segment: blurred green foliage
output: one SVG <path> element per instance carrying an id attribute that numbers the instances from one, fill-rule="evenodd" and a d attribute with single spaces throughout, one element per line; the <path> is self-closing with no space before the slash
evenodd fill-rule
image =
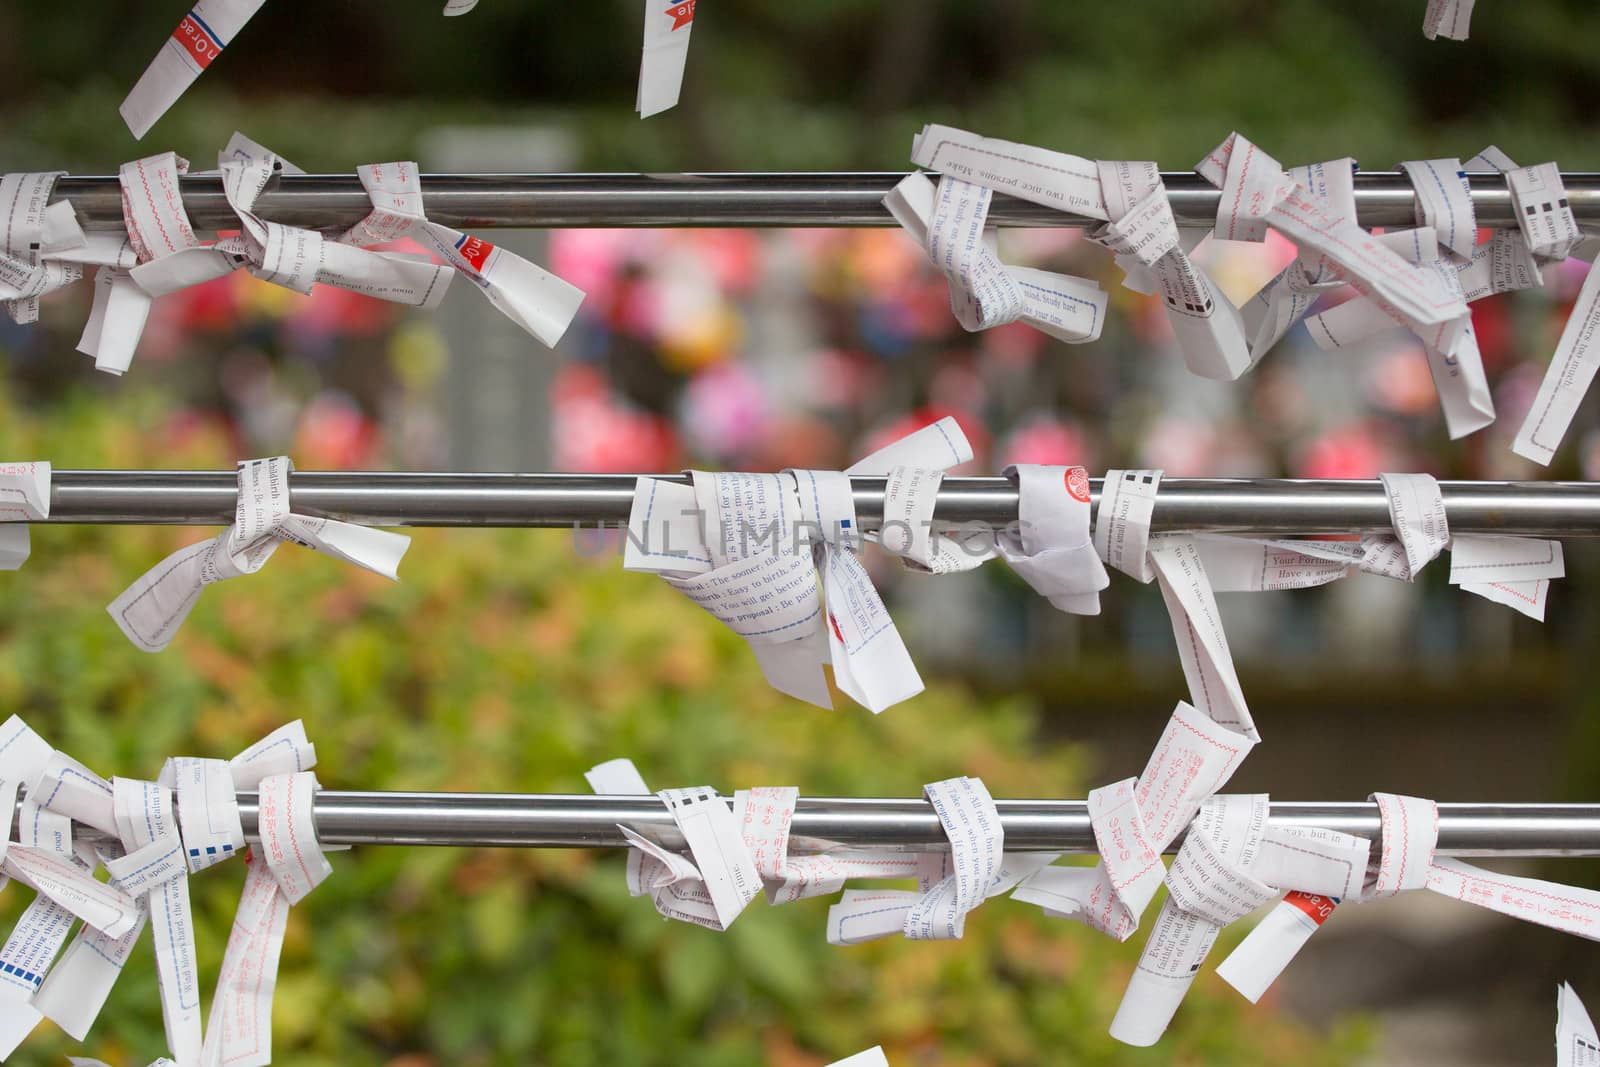
<path id="1" fill-rule="evenodd" d="M 319 776 L 327 788 L 586 792 L 581 771 L 608 757 L 629 754 L 652 784 L 797 784 L 806 795 L 916 795 L 924 782 L 959 774 L 982 775 L 1000 796 L 1077 796 L 1093 774 L 1079 748 L 1035 738 L 1036 711 L 1022 700 L 982 701 L 947 683 L 877 718 L 845 703 L 832 714 L 787 701 L 768 688 L 743 643 L 657 580 L 621 571 L 614 557 L 586 558 L 558 531 L 417 531 L 398 586 L 291 546 L 260 573 L 208 589 L 170 650 L 152 657 L 132 648 L 102 608 L 128 581 L 201 531 L 160 527 L 35 527 L 33 557 L 0 598 L 0 704 L 102 773 L 153 777 L 168 754 L 229 755 L 285 720 L 302 716 L 320 752 Z M 810 1067 L 881 1042 L 895 1064 L 1344 1064 L 1364 1040 L 1359 1023 L 1318 1036 L 1202 976 L 1166 1040 L 1152 1051 L 1118 1047 L 1104 1034 L 1139 951 L 1000 898 L 973 914 L 961 943 L 886 942 L 840 950 L 824 943 L 826 900 L 750 909 L 725 936 L 659 920 L 647 900 L 627 898 L 619 853 L 372 847 L 334 856 L 335 875 L 292 913 L 275 1009 L 277 1062 L 319 1067 L 509 1064 L 755 1064 Z M 46 413 L 19 412 L 0 397 L 0 456 L 54 456 L 60 465 L 219 468 L 234 458 L 221 438 L 188 428 L 151 395 L 127 390 L 110 403 L 79 398 Z M 147 938 L 113 995 L 85 1050 L 117 1063 L 142 1065 L 165 1046 Z M 202 972 L 209 997 L 244 872 L 231 863 L 192 879 Z M 73 1045 L 44 1023 L 12 1063 L 56 1064 Z M 9 919 L 28 897 L 15 886 L 0 900 Z"/>
<path id="2" fill-rule="evenodd" d="M 128 158 L 172 148 L 206 167 L 236 127 L 314 171 L 421 153 L 426 130 L 443 124 L 541 125 L 570 131 L 578 147 L 574 165 L 609 170 L 904 169 L 912 133 L 928 121 L 1100 158 L 1158 160 L 1169 170 L 1185 169 L 1237 128 L 1287 164 L 1354 155 L 1369 169 L 1387 169 L 1397 160 L 1470 155 L 1492 140 L 1521 162 L 1558 158 L 1569 171 L 1600 168 L 1594 135 L 1600 82 L 1600 8 L 1580 0 L 1480 4 L 1467 42 L 1427 41 L 1420 30 L 1426 0 L 1213 0 L 1189 4 L 926 0 L 719 0 L 697 16 L 680 107 L 642 122 L 631 112 L 639 63 L 640 3 L 629 0 L 573 5 L 541 0 L 485 0 L 465 18 L 442 19 L 437 0 L 347 0 L 338 4 L 268 3 L 143 143 L 132 140 L 115 109 L 186 10 L 183 0 L 14 0 L 0 7 L 0 69 L 8 73 L 9 130 L 0 127 L 6 169 L 61 167 L 102 174 Z"/>

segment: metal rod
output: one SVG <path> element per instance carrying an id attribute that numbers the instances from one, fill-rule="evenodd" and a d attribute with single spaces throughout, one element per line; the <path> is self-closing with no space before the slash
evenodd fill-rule
<path id="1" fill-rule="evenodd" d="M 421 176 L 429 219 L 459 229 L 589 227 L 871 227 L 896 225 L 880 200 L 905 175 L 902 171 L 853 173 L 561 174 L 443 174 Z M 282 176 L 260 194 L 254 210 L 272 221 L 321 230 L 342 230 L 364 218 L 371 204 L 354 174 Z M 1412 185 L 1402 172 L 1374 172 L 1355 175 L 1355 196 L 1359 220 L 1363 226 L 1412 226 L 1416 220 Z M 70 199 L 88 229 L 122 229 L 121 188 L 115 175 L 59 178 L 51 199 Z M 193 226 L 204 232 L 238 227 L 237 218 L 225 200 L 219 176 L 193 176 L 180 179 L 181 194 Z M 1179 226 L 1208 227 L 1215 221 L 1220 193 L 1190 171 L 1162 175 Z M 998 226 L 1085 227 L 1097 222 L 996 194 L 989 219 Z M 1500 175 L 1469 175 L 1477 221 L 1481 226 L 1510 226 L 1516 223 L 1507 186 Z M 1568 200 L 1578 222 L 1600 222 L 1600 173 L 1563 174 Z"/>
<path id="2" fill-rule="evenodd" d="M 291 481 L 292 508 L 298 513 L 382 526 L 564 527 L 627 523 L 637 475 L 338 472 L 294 472 Z M 1152 519 L 1157 531 L 1248 532 L 1293 535 L 1387 532 L 1391 529 L 1385 493 L 1378 481 L 1175 479 L 1163 480 Z M 237 479 L 233 471 L 116 471 L 56 470 L 53 475 L 49 524 L 225 525 L 233 520 Z M 1452 532 L 1577 537 L 1600 536 L 1600 482 L 1440 482 Z M 1004 478 L 946 478 L 939 491 L 935 515 L 940 521 L 1004 524 L 1017 519 L 1017 489 Z M 870 530 L 881 522 L 884 478 L 854 478 L 855 503 L 861 525 Z M 1093 500 L 1098 507 L 1100 479 L 1093 479 Z M 650 475 L 683 482 L 684 475 Z"/>
<path id="3" fill-rule="evenodd" d="M 669 813 L 654 796 L 623 796 L 319 791 L 313 808 L 319 839 L 325 844 L 376 844 L 478 847 L 611 848 L 627 844 L 616 826 L 623 823 L 671 848 L 684 847 Z M 1441 803 L 1438 853 L 1450 856 L 1600 856 L 1600 804 L 1503 804 Z M 945 849 L 948 843 L 931 805 L 922 798 L 801 798 L 795 809 L 790 848 L 798 853 L 847 846 L 923 851 Z M 997 800 L 1008 850 L 1091 854 L 1096 850 L 1084 800 Z M 1379 844 L 1380 820 L 1374 803 L 1271 802 L 1271 820 L 1280 825 L 1329 828 L 1366 837 Z M 246 836 L 256 836 L 257 802 L 255 794 L 239 794 L 240 810 Z"/>

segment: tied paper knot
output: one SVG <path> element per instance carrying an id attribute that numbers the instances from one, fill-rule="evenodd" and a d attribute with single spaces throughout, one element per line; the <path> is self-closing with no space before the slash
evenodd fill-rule
<path id="1" fill-rule="evenodd" d="M 1095 282 L 1073 276 L 1007 265 L 999 260 L 994 229 L 987 225 L 993 190 L 972 180 L 974 173 L 962 169 L 960 178 L 947 171 L 936 185 L 920 172 L 906 176 L 884 199 L 885 206 L 907 232 L 921 244 L 949 282 L 952 312 L 965 330 L 976 331 L 1018 320 L 1067 344 L 1085 343 L 1097 339 L 1103 327 L 1108 297 Z M 921 155 L 938 155 L 928 136 L 944 127 L 927 127 L 914 145 L 913 158 L 923 165 L 940 170 L 943 162 L 923 163 Z"/>
<path id="2" fill-rule="evenodd" d="M 438 305 L 455 273 L 451 267 L 433 264 L 424 257 L 373 251 L 324 239 L 318 232 L 265 220 L 253 211 L 257 198 L 281 173 L 300 174 L 304 171 L 237 132 L 218 158 L 224 193 L 242 228 L 239 233 L 208 246 L 195 245 L 156 255 L 131 271 L 132 279 L 153 298 L 224 275 L 242 267 L 259 279 L 308 295 L 315 283 L 330 284 L 379 299 L 430 309 Z"/>
<path id="3" fill-rule="evenodd" d="M 1278 896 L 1281 886 L 1339 897 L 1358 891 L 1371 849 L 1369 840 L 1329 830 L 1278 826 L 1268 821 L 1270 808 L 1266 794 L 1209 797 L 1201 806 L 1165 879 L 1169 892 L 1109 1032 L 1120 1041 L 1139 1046 L 1153 1045 L 1166 1029 L 1221 929 Z"/>
<path id="4" fill-rule="evenodd" d="M 1162 882 L 1164 871 L 1160 857 L 1201 808 L 1203 801 L 1224 786 L 1256 742 L 1212 720 L 1187 703 L 1178 703 L 1140 776 L 1094 790 L 1088 796 L 1088 808 L 1100 861 L 1094 868 L 1046 866 L 1020 882 L 1012 897 L 1041 906 L 1049 916 L 1072 919 L 1124 942 L 1137 930 L 1141 914 Z"/>
<path id="5" fill-rule="evenodd" d="M 1380 240 L 1361 228 L 1352 215 L 1337 214 L 1344 206 L 1316 195 L 1283 170 L 1276 160 L 1235 132 L 1195 167 L 1197 173 L 1221 191 L 1214 235 L 1223 240 L 1262 241 L 1269 225 L 1297 246 L 1303 256 L 1321 258 L 1324 268 L 1342 277 L 1393 320 L 1408 327 L 1443 352 L 1453 355 L 1471 320 L 1458 285 L 1453 287 L 1442 271 L 1409 263 Z"/>
<path id="6" fill-rule="evenodd" d="M 920 892 L 846 890 L 828 913 L 828 943 L 843 946 L 901 933 L 909 939 L 959 939 L 963 934 L 965 916 L 989 896 L 1011 887 L 1004 877 L 1003 854 L 1004 831 L 994 802 L 980 778 L 959 777 L 925 785 L 924 794 L 932 804 L 950 844 L 950 853 L 933 855 L 919 873 Z"/>
<path id="7" fill-rule="evenodd" d="M 361 166 L 356 170 L 374 208 L 368 216 L 338 239 L 338 245 L 362 247 L 410 238 L 434 252 L 475 285 L 498 311 L 549 348 L 554 346 L 566 331 L 586 294 L 565 281 L 504 248 L 426 219 L 417 163 L 393 162 Z"/>
<path id="8" fill-rule="evenodd" d="M 79 1041 L 86 1037 L 147 923 L 152 926 L 165 1031 L 170 1052 L 179 1066 L 231 1064 L 258 1067 L 270 1061 L 270 1008 L 286 909 L 328 874 L 310 812 L 315 780 L 299 770 L 316 761 L 300 722 L 281 728 L 229 762 L 170 759 L 159 783 L 118 777 L 109 782 L 63 752 L 55 751 L 15 715 L 0 725 L 0 808 L 10 809 L 22 787 L 17 841 L 0 841 L 5 872 L 38 893 L 0 949 L 0 1059 L 10 1055 L 42 1018 L 49 1018 Z M 199 985 L 187 882 L 188 873 L 210 865 L 211 842 L 242 843 L 234 788 L 258 788 L 262 863 L 254 863 L 227 952 L 205 1043 L 201 1041 Z M 75 916 L 84 922 L 72 944 L 62 951 Z M 108 883 L 93 877 L 100 864 L 108 869 Z M 75 823 L 97 834 L 75 836 Z M 172 788 L 176 787 L 180 811 L 173 812 Z M 223 857 L 237 848 L 215 846 Z"/>
<path id="9" fill-rule="evenodd" d="M 290 477 L 293 467 L 287 456 L 241 462 L 238 466 L 239 486 L 235 522 L 221 534 L 173 553 L 123 592 L 107 609 L 127 637 L 146 652 L 158 652 L 169 644 L 206 585 L 259 570 L 282 543 L 291 541 L 397 581 L 397 568 L 409 545 L 410 537 L 339 521 L 291 513 Z"/>
<path id="10" fill-rule="evenodd" d="M 0 570 L 17 570 L 25 563 L 32 551 L 28 522 L 48 518 L 51 498 L 51 464 L 47 462 L 16 462 L 0 464 Z"/>
<path id="11" fill-rule="evenodd" d="M 1086 468 L 1021 464 L 1005 468 L 1004 475 L 1018 486 L 1019 518 L 1014 527 L 1003 527 L 995 533 L 995 550 L 1025 582 L 1059 610 L 1084 615 L 1100 614 L 1099 592 L 1110 584 L 1090 530 L 1091 492 Z"/>
<path id="12" fill-rule="evenodd" d="M 1360 901 L 1382 900 L 1404 891 L 1423 889 L 1516 918 L 1600 942 L 1600 892 L 1537 879 L 1514 877 L 1435 855 L 1439 837 L 1438 807 L 1432 800 L 1387 793 L 1374 793 L 1370 798 L 1378 808 L 1383 845 L 1367 871 L 1360 893 L 1345 894 Z M 1288 896 L 1239 945 L 1217 972 L 1250 1000 L 1257 1000 L 1340 904 L 1340 894 L 1326 894 L 1317 901 Z"/>
<path id="13" fill-rule="evenodd" d="M 833 706 L 821 665 L 831 664 L 838 687 L 875 714 L 922 691 L 922 682 L 856 548 L 864 538 L 856 516 L 850 476 L 883 476 L 886 481 L 880 544 L 915 567 L 935 573 L 967 569 L 992 556 L 993 546 L 975 536 L 957 537 L 936 527 L 932 515 L 943 471 L 972 459 L 972 448 L 954 418 L 946 417 L 886 446 L 842 472 L 798 470 L 774 474 L 691 472 L 691 485 L 641 477 L 636 485 L 624 558 L 624 569 L 655 572 L 748 641 L 769 683 L 782 692 L 825 708 Z"/>
<path id="14" fill-rule="evenodd" d="M 69 202 L 48 203 L 56 181 L 66 172 L 11 173 L 0 176 L 0 204 L 8 205 L 10 223 L 0 231 L 0 301 L 13 321 L 24 325 L 38 320 L 39 298 L 82 279 L 82 268 L 77 262 L 60 258 L 56 254 L 82 247 L 86 242 Z"/>
<path id="15" fill-rule="evenodd" d="M 669 850 L 634 829 L 618 825 L 630 844 L 627 872 L 628 891 L 634 896 L 649 895 L 659 915 L 718 931 L 726 930 L 761 889 L 761 877 L 732 813 L 713 788 L 701 787 L 657 791 L 686 843 L 688 855 Z M 584 775 L 596 793 L 611 795 L 648 795 L 650 791 L 630 760 L 618 758 L 594 767 Z"/>

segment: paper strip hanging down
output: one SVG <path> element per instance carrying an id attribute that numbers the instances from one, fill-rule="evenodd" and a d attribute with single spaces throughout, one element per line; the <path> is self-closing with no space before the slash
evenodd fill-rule
<path id="1" fill-rule="evenodd" d="M 851 474 L 887 477 L 883 531 L 875 536 L 886 549 L 924 569 L 939 573 L 976 566 L 994 553 L 992 541 L 956 537 L 933 524 L 933 509 L 942 472 L 973 458 L 971 447 L 955 419 L 946 417 L 884 447 L 843 472 L 803 471 L 763 474 L 692 472 L 692 486 L 641 477 L 635 489 L 623 565 L 627 569 L 657 573 L 747 640 L 774 689 L 822 707 L 833 706 L 821 665 L 830 663 L 841 690 L 876 713 L 921 691 L 922 683 L 858 553 L 862 540 L 849 483 Z"/>
<path id="2" fill-rule="evenodd" d="M 1184 673 L 1195 706 L 1218 724 L 1259 741 L 1238 679 L 1212 588 L 1195 537 L 1172 533 L 1151 537 L 1149 527 L 1161 476 L 1160 470 L 1113 470 L 1106 471 L 1095 531 L 1095 547 L 1106 562 L 1143 582 L 1157 579 L 1168 610 Z"/>
<path id="3" fill-rule="evenodd" d="M 364 247 L 409 237 L 430 249 L 472 282 L 497 310 L 548 347 L 553 347 L 566 331 L 584 297 L 583 291 L 506 249 L 479 238 L 427 220 L 417 165 L 413 161 L 363 165 L 356 170 L 373 206 L 372 214 L 336 240 L 338 244 Z"/>
<path id="4" fill-rule="evenodd" d="M 106 609 L 128 638 L 146 652 L 160 651 L 169 644 L 206 585 L 259 570 L 282 542 L 291 541 L 397 581 L 397 566 L 410 544 L 407 536 L 353 524 L 290 513 L 290 473 L 293 467 L 287 456 L 241 462 L 238 466 L 239 488 L 235 522 L 218 536 L 177 551 L 137 580 Z"/>
<path id="5" fill-rule="evenodd" d="M 1422 337 L 1430 372 L 1441 402 L 1450 438 L 1461 438 L 1493 422 L 1495 413 L 1475 333 L 1469 323 L 1458 336 L 1453 349 L 1446 351 L 1430 341 L 1428 334 Z M 1305 320 L 1312 340 L 1327 352 L 1365 343 L 1376 334 L 1392 331 L 1399 325 L 1371 299 L 1358 297 Z M 1441 246 L 1443 235 L 1430 226 L 1383 235 L 1375 239 L 1410 262 L 1436 271 L 1443 285 L 1466 296 L 1461 284 L 1464 274 L 1473 268 L 1475 251 L 1458 262 L 1450 262 Z"/>
<path id="6" fill-rule="evenodd" d="M 1211 797 L 1204 803 L 1166 877 L 1169 893 L 1110 1029 L 1111 1037 L 1140 1047 L 1154 1044 L 1166 1029 L 1221 929 L 1273 899 L 1280 884 L 1319 894 L 1348 895 L 1358 890 L 1369 859 L 1369 840 L 1329 830 L 1291 830 L 1267 825 L 1269 806 L 1266 794 Z"/>
<path id="7" fill-rule="evenodd" d="M 1471 17 L 1475 0 L 1428 0 L 1423 25 L 1423 33 L 1430 41 L 1440 37 L 1460 41 L 1468 39 Z"/>
<path id="8" fill-rule="evenodd" d="M 51 464 L 47 462 L 0 463 L 0 570 L 18 570 L 30 556 L 31 546 L 28 522 L 48 518 L 51 495 Z"/>
<path id="9" fill-rule="evenodd" d="M 1019 522 L 995 531 L 995 547 L 1001 557 L 1035 590 L 1061 611 L 1087 615 L 1100 614 L 1099 592 L 1110 584 L 1090 530 L 1091 492 L 1086 468 L 1021 464 L 1008 467 L 1003 474 L 1017 484 L 1019 496 Z"/>
<path id="10" fill-rule="evenodd" d="M 1600 1067 L 1600 1038 L 1585 1008 L 1570 984 L 1564 983 L 1558 988 L 1556 1040 L 1557 1067 Z"/>
<path id="11" fill-rule="evenodd" d="M 145 900 L 152 931 L 168 1049 L 179 1064 L 199 1064 L 202 1046 L 200 996 L 195 940 L 182 844 L 172 810 L 170 792 L 155 783 L 118 777 L 114 779 L 114 809 L 125 856 L 106 863 L 114 884 Z"/>
<path id="12" fill-rule="evenodd" d="M 1425 799 L 1380 793 L 1372 795 L 1381 817 L 1383 848 L 1368 869 L 1359 894 L 1322 893 L 1322 901 L 1286 897 L 1240 944 L 1218 970 L 1218 974 L 1253 1001 L 1258 999 L 1343 900 L 1364 902 L 1422 888 L 1516 918 L 1593 940 L 1600 940 L 1600 893 L 1548 881 L 1504 875 L 1434 855 L 1438 834 L 1437 804 Z"/>
<path id="13" fill-rule="evenodd" d="M 643 49 L 635 109 L 643 119 L 677 106 L 696 9 L 697 0 L 644 0 Z"/>

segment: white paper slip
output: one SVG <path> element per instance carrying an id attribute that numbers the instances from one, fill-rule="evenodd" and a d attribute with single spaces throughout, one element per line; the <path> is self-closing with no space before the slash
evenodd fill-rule
<path id="1" fill-rule="evenodd" d="M 931 863 L 919 878 L 923 891 L 844 891 L 840 900 L 829 908 L 827 937 L 830 945 L 854 944 L 899 933 L 910 939 L 960 939 L 966 915 L 988 897 L 991 886 L 1002 884 L 997 878 L 1003 863 L 1003 830 L 995 804 L 980 779 L 960 777 L 926 785 L 925 794 L 934 807 L 950 845 L 950 853 L 925 857 Z"/>
<path id="2" fill-rule="evenodd" d="M 1371 843 L 1369 839 L 1328 829 L 1269 824 L 1263 832 L 1259 849 L 1250 867 L 1250 874 L 1263 882 L 1307 893 L 1342 899 L 1358 895 L 1362 888 L 1369 861 Z"/>
<path id="3" fill-rule="evenodd" d="M 1450 583 L 1512 582 L 1564 577 L 1564 559 L 1561 542 L 1536 538 L 1458 534 L 1452 538 L 1450 546 L 1451 558 Z"/>
<path id="4" fill-rule="evenodd" d="M 1543 880 L 1510 876 L 1480 868 L 1453 859 L 1435 858 L 1426 870 L 1426 888 L 1435 893 L 1477 905 L 1510 917 L 1545 926 L 1592 940 L 1600 940 L 1600 892 Z"/>
<path id="5" fill-rule="evenodd" d="M 1462 260 L 1470 259 L 1476 242 L 1477 223 L 1466 171 L 1458 158 L 1435 159 L 1401 162 L 1398 168 L 1410 178 L 1416 200 L 1417 226 L 1433 228 L 1437 233 L 1440 244 Z"/>
<path id="6" fill-rule="evenodd" d="M 1212 797 L 1203 804 L 1165 881 L 1170 892 L 1151 933 L 1109 1031 L 1114 1039 L 1136 1046 L 1151 1046 L 1164 1033 L 1222 927 L 1271 899 L 1277 891 L 1246 873 L 1255 858 L 1267 817 L 1267 797 L 1259 795 Z"/>
<path id="7" fill-rule="evenodd" d="M 644 0 L 644 27 L 643 50 L 635 110 L 643 119 L 677 106 L 684 72 L 697 0 Z"/>
<path id="8" fill-rule="evenodd" d="M 1148 557 L 1151 520 L 1162 474 L 1159 470 L 1113 470 L 1107 470 L 1103 483 L 1101 499 L 1096 516 L 1094 541 L 1097 552 L 1105 563 L 1143 582 L 1149 583 L 1156 576 Z"/>
<path id="9" fill-rule="evenodd" d="M 482 239 L 426 220 L 417 165 L 410 161 L 365 165 L 356 170 L 375 209 L 368 217 L 337 239 L 339 243 L 357 246 L 385 243 L 409 236 L 431 250 L 480 289 L 495 308 L 547 346 L 554 346 L 569 326 L 584 296 L 582 291 L 519 256 Z"/>
<path id="10" fill-rule="evenodd" d="M 1004 264 L 998 259 L 993 232 L 985 223 L 991 195 L 988 187 L 956 177 L 942 177 L 937 186 L 921 173 L 912 173 L 902 180 L 884 199 L 884 204 L 900 223 L 926 250 L 948 280 L 952 312 L 965 329 L 976 330 L 1019 320 L 1067 344 L 1096 340 L 1103 326 L 1109 296 L 1093 280 Z"/>
<path id="11" fill-rule="evenodd" d="M 1166 316 L 1189 369 L 1200 376 L 1220 380 L 1234 380 L 1252 365 L 1244 318 L 1206 274 L 1194 266 L 1182 245 L 1159 169 L 1154 162 L 1101 162 L 1097 164 L 1105 206 L 1111 221 L 1089 233 L 1090 239 L 1111 249 L 1130 275 L 1129 286 L 1144 291 L 1159 291 Z"/>
<path id="12" fill-rule="evenodd" d="M 1596 342 L 1600 327 L 1600 270 L 1591 269 L 1586 276 L 1537 393 L 1512 446 L 1515 453 L 1542 465 L 1551 463 L 1600 365 L 1600 345 Z"/>
<path id="13" fill-rule="evenodd" d="M 201 1062 L 207 1067 L 262 1067 L 271 1062 L 271 1006 L 290 905 L 261 856 L 252 856 L 208 1016 Z M 264 845 L 268 835 L 283 827 L 262 825 Z"/>
<path id="14" fill-rule="evenodd" d="M 1109 577 L 1095 548 L 1090 528 L 1091 504 L 1090 482 L 1086 468 L 1023 464 L 1007 467 L 1003 474 L 1017 484 L 1019 497 L 1019 522 L 995 531 L 995 548 L 1017 574 L 1056 608 L 1070 613 L 1093 615 L 1100 612 L 1099 591 L 1109 586 Z"/>
<path id="15" fill-rule="evenodd" d="M 1391 523 L 1404 551 L 1407 571 L 1405 580 L 1414 580 L 1417 573 L 1449 543 L 1450 535 L 1441 491 L 1435 479 L 1425 474 L 1398 474 L 1380 473 L 1379 477 L 1387 494 Z"/>
<path id="16" fill-rule="evenodd" d="M 1600 1038 L 1585 1008 L 1570 984 L 1563 983 L 1558 989 L 1556 1040 L 1557 1067 L 1600 1067 Z"/>
<path id="17" fill-rule="evenodd" d="M 1260 241 L 1268 223 L 1301 248 L 1303 254 L 1317 255 L 1398 321 L 1410 326 L 1427 342 L 1444 351 L 1453 351 L 1469 317 L 1458 287 L 1453 291 L 1438 273 L 1411 265 L 1358 225 L 1353 218 L 1334 213 L 1340 208 L 1296 185 L 1272 158 L 1235 132 L 1194 168 L 1201 176 L 1224 192 L 1219 202 L 1218 238 Z"/>
<path id="18" fill-rule="evenodd" d="M 1423 25 L 1423 33 L 1430 40 L 1442 37 L 1454 40 L 1467 40 L 1475 0 L 1428 0 Z"/>
<path id="19" fill-rule="evenodd" d="M 313 772 L 270 775 L 258 784 L 258 823 L 272 826 L 271 843 L 263 831 L 261 855 L 290 905 L 298 902 L 332 873 L 317 837 L 313 813 L 314 799 L 317 783 Z"/>
<path id="20" fill-rule="evenodd" d="M 1219 724 L 1253 739 L 1259 740 L 1237 676 L 1215 598 L 1196 541 L 1188 536 L 1167 534 L 1152 539 L 1149 554 L 1171 620 L 1181 662 L 1194 705 Z"/>
<path id="21" fill-rule="evenodd" d="M 889 1067 L 888 1061 L 880 1045 L 858 1053 L 832 1063 L 827 1067 Z"/>
<path id="22" fill-rule="evenodd" d="M 179 826 L 185 859 L 190 871 L 197 872 L 244 851 L 245 841 L 238 811 L 236 785 L 227 760 L 176 757 L 169 760 L 161 778 L 162 786 L 171 785 L 175 790 Z"/>
<path id="23" fill-rule="evenodd" d="M 1091 819 L 1101 860 L 1094 869 L 1047 866 L 1021 880 L 1012 897 L 1042 906 L 1049 914 L 1078 920 L 1123 942 L 1138 928 L 1140 915 L 1163 878 L 1160 856 L 1200 809 L 1202 802 L 1223 787 L 1256 742 L 1219 724 L 1186 703 L 1178 703 L 1133 789 L 1133 810 L 1127 808 L 1125 782 L 1090 793 Z"/>
<path id="24" fill-rule="evenodd" d="M 85 925 L 48 973 L 32 1000 L 33 1008 L 79 1042 L 85 1039 L 146 926 L 147 914 L 142 905 L 137 922 L 127 933 L 115 938 Z"/>
<path id="25" fill-rule="evenodd" d="M 167 647 L 206 585 L 259 570 L 282 543 L 288 540 L 395 580 L 398 564 L 409 546 L 409 537 L 332 520 L 295 515 L 289 509 L 292 465 L 286 456 L 241 462 L 238 466 L 239 492 L 234 524 L 213 539 L 180 549 L 133 583 L 106 609 L 127 637 L 145 652 L 157 652 Z"/>
<path id="26" fill-rule="evenodd" d="M 1217 968 L 1216 974 L 1253 1003 L 1257 1003 L 1308 940 L 1333 913 L 1340 901 L 1336 898 L 1292 890 L 1271 910 Z"/>
<path id="27" fill-rule="evenodd" d="M 135 138 L 141 138 L 198 78 L 259 9 L 266 0 L 200 0 L 182 20 L 120 106 L 120 112 Z"/>
<path id="28" fill-rule="evenodd" d="M 73 913 L 41 894 L 25 908 L 0 950 L 0 1058 L 9 1057 L 34 1028 L 43 1016 L 31 1002 L 73 926 Z"/>
<path id="29" fill-rule="evenodd" d="M 117 777 L 113 780 L 115 810 L 121 841 L 128 854 L 121 862 L 131 890 L 146 899 L 152 933 L 168 1049 L 180 1064 L 199 1063 L 202 1048 L 199 982 L 187 876 L 169 791 L 152 782 Z"/>
<path id="30" fill-rule="evenodd" d="M 1553 260 L 1564 259 L 1584 237 L 1570 208 L 1558 164 L 1550 162 L 1534 166 L 1512 169 L 1505 176 L 1516 213 L 1517 221 L 1529 249 L 1535 256 Z"/>
<path id="31" fill-rule="evenodd" d="M 1349 562 L 1310 554 L 1298 548 L 1295 542 L 1257 540 L 1224 535 L 1204 534 L 1195 536 L 1194 541 L 1213 592 L 1262 591 L 1308 588 L 1326 584 L 1347 576 L 1352 568 Z"/>
<path id="32" fill-rule="evenodd" d="M 14 570 L 20 568 L 31 552 L 31 542 L 27 522 L 48 517 L 50 501 L 51 464 L 47 462 L 0 463 L 0 527 L 0 570 Z"/>
<path id="33" fill-rule="evenodd" d="M 97 881 L 73 858 L 64 858 L 48 850 L 13 845 L 7 849 L 4 863 L 7 873 L 54 901 L 92 927 L 116 938 L 129 931 L 138 920 L 138 909 L 133 898 L 117 887 Z"/>
<path id="34" fill-rule="evenodd" d="M 919 166 L 1056 209 L 1101 220 L 1108 220 L 1096 164 L 1081 157 L 988 137 L 941 125 L 928 125 L 913 139 L 912 160 Z"/>

